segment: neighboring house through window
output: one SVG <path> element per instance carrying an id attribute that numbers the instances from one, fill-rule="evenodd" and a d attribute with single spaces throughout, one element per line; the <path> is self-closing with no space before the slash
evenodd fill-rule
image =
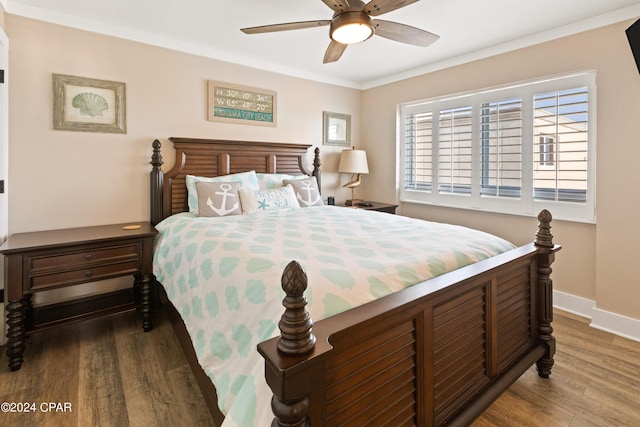
<path id="1" fill-rule="evenodd" d="M 538 139 L 539 164 L 540 168 L 550 167 L 549 168 L 555 167 L 554 166 L 555 138 L 549 136 L 539 136 Z"/>

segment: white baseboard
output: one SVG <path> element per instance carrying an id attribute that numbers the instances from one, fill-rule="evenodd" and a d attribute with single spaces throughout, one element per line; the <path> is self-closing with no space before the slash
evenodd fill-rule
<path id="1" fill-rule="evenodd" d="M 591 319 L 590 326 L 625 338 L 640 342 L 640 320 L 600 309 L 596 307 L 596 302 L 591 300 L 559 291 L 553 290 L 554 307 L 577 315 Z"/>
<path id="2" fill-rule="evenodd" d="M 555 290 L 553 292 L 553 307 L 584 317 L 591 319 L 592 317 L 592 311 L 595 307 L 595 301 L 573 295 Z"/>
<path id="3" fill-rule="evenodd" d="M 596 308 L 594 308 L 593 311 L 591 326 L 598 329 L 615 334 L 628 339 L 640 342 L 640 320 L 621 315 Z"/>

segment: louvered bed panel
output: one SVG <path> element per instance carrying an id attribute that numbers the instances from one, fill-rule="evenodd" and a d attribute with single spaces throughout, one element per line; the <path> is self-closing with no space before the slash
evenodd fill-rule
<path id="1" fill-rule="evenodd" d="M 298 163 L 298 159 L 294 157 L 288 157 L 278 156 L 277 162 L 278 164 L 278 168 L 277 173 L 289 173 L 295 175 L 300 175 L 300 166 Z"/>
<path id="2" fill-rule="evenodd" d="M 487 374 L 487 326 L 486 287 L 482 286 L 462 294 L 443 304 L 434 307 L 433 316 L 434 340 L 433 344 L 434 358 L 433 404 L 434 418 L 438 425 L 465 404 L 468 398 L 489 382 Z"/>
<path id="3" fill-rule="evenodd" d="M 234 156 L 230 158 L 230 164 L 229 173 L 237 173 L 249 171 L 253 170 L 257 172 L 267 172 L 268 168 L 268 158 L 264 155 L 258 155 L 254 156 L 236 157 Z"/>
<path id="4" fill-rule="evenodd" d="M 212 156 L 196 155 L 190 156 L 188 164 L 186 164 L 183 170 L 187 174 L 201 176 L 215 176 L 218 171 L 218 156 L 210 157 Z"/>
<path id="5" fill-rule="evenodd" d="M 180 177 L 173 180 L 172 185 L 174 186 L 173 195 L 172 200 L 171 198 L 170 213 L 173 214 L 188 211 L 187 197 L 187 193 L 185 185 L 185 177 Z"/>
<path id="6" fill-rule="evenodd" d="M 497 311 L 498 353 L 497 368 L 500 373 L 509 366 L 529 347 L 533 344 L 534 340 L 535 325 L 532 324 L 532 311 L 533 303 L 531 295 L 536 295 L 532 288 L 535 279 L 532 275 L 534 270 L 527 264 L 519 268 L 498 277 Z"/>
<path id="7" fill-rule="evenodd" d="M 416 425 L 416 330 L 413 319 L 402 323 L 393 328 L 365 339 L 351 335 L 335 343 L 336 356 L 330 360 L 326 367 L 326 423 L 331 426 L 364 425 L 388 426 Z"/>

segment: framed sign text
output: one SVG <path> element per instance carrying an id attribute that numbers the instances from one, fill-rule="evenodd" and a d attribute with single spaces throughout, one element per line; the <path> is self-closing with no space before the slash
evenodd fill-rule
<path id="1" fill-rule="evenodd" d="M 208 81 L 208 121 L 214 121 L 269 126 L 276 126 L 277 123 L 276 118 L 277 107 L 276 98 L 276 92 L 258 88 L 213 81 Z"/>

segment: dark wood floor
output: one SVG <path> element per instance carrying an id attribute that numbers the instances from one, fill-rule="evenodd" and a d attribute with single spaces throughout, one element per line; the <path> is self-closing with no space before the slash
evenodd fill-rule
<path id="1" fill-rule="evenodd" d="M 23 366 L 19 371 L 9 372 L 4 351 L 0 360 L 0 402 L 35 402 L 38 409 L 36 413 L 0 413 L 0 426 L 117 426 L 212 426 L 213 422 L 175 336 L 171 325 L 165 316 L 156 316 L 154 330 L 144 334 L 139 320 L 133 311 L 105 318 L 67 325 L 34 334 L 28 339 Z M 39 410 L 40 402 L 71 402 L 73 412 L 61 413 L 44 413 Z"/>
<path id="2" fill-rule="evenodd" d="M 163 315 L 157 316 L 154 332 L 144 334 L 133 312 L 119 315 L 66 326 L 35 334 L 29 338 L 24 365 L 20 371 L 9 373 L 4 352 L 0 358 L 0 402 L 36 403 L 37 411 L 30 413 L 0 413 L 0 426 L 206 426 L 213 426 L 212 421 L 168 321 Z M 554 325 L 558 342 L 556 362 L 551 379 L 540 379 L 532 368 L 505 393 L 474 423 L 474 427 L 497 426 L 572 426 L 640 426 L 640 344 L 588 327 L 584 319 L 557 311 Z M 43 412 L 40 406 L 44 402 L 60 403 L 57 409 L 64 410 L 65 401 L 71 405 L 71 412 Z"/>
<path id="3" fill-rule="evenodd" d="M 535 369 L 531 369 L 507 390 L 472 426 L 477 427 L 500 426 L 516 427 L 521 426 L 538 426 L 542 427 L 557 426 L 583 427 L 600 426 L 605 427 L 640 426 L 640 343 L 626 339 L 589 327 L 587 320 L 564 312 L 555 311 L 554 327 L 557 344 L 556 362 L 550 378 L 546 380 L 538 377 Z"/>

